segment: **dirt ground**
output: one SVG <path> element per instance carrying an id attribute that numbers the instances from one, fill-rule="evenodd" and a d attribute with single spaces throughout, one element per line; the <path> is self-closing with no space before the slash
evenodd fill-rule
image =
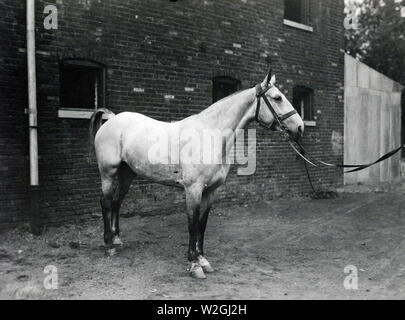
<path id="1" fill-rule="evenodd" d="M 193 280 L 188 276 L 186 254 L 188 237 L 185 213 L 148 217 L 134 217 L 122 219 L 122 238 L 125 246 L 113 257 L 106 256 L 103 248 L 101 219 L 82 225 L 71 225 L 50 229 L 42 236 L 34 237 L 22 228 L 11 230 L 0 235 L 0 299 L 282 299 L 405 299 L 405 183 L 400 183 L 386 188 L 357 190 L 342 189 L 337 199 L 325 200 L 297 199 L 284 199 L 252 205 L 223 208 L 218 204 L 210 217 L 207 229 L 206 246 L 207 257 L 217 271 L 204 280 Z M 58 273 L 58 290 L 46 290 L 43 285 L 44 269 L 48 265 L 56 265 Z M 352 264 L 358 268 L 358 290 L 346 290 L 343 285 L 345 275 L 344 267 Z"/>

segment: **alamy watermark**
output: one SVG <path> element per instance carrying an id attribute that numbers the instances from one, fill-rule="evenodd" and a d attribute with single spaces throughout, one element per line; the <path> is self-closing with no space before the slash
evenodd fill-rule
<path id="1" fill-rule="evenodd" d="M 46 30 L 50 30 L 52 29 L 57 30 L 58 28 L 58 10 L 56 6 L 54 5 L 46 5 L 44 8 L 43 13 L 47 15 L 44 19 L 43 24 L 43 25 Z"/>
<path id="2" fill-rule="evenodd" d="M 56 266 L 52 265 L 46 265 L 44 269 L 44 274 L 46 275 L 43 281 L 43 285 L 46 290 L 54 290 L 58 289 L 58 270 Z"/>
<path id="3" fill-rule="evenodd" d="M 159 132 L 155 134 L 151 133 L 148 137 L 146 142 L 149 146 L 148 153 L 148 160 L 150 164 L 155 165 L 213 165 L 238 164 L 238 175 L 253 175 L 256 170 L 256 129 L 251 129 L 247 130 L 247 142 L 245 139 L 245 130 L 239 129 L 234 131 L 230 129 L 204 129 L 202 130 L 190 129 L 179 130 L 173 126 L 167 135 Z"/>
<path id="4" fill-rule="evenodd" d="M 346 290 L 358 290 L 358 270 L 356 266 L 352 265 L 349 265 L 344 268 L 344 273 L 348 275 L 344 278 L 343 285 Z"/>
<path id="5" fill-rule="evenodd" d="M 357 11 L 359 10 L 356 6 L 351 0 L 346 6 L 344 11 L 346 14 L 346 16 L 343 23 L 346 30 L 352 30 L 350 29 L 356 30 L 358 29 L 358 25 L 359 21 L 358 16 L 359 12 Z"/>

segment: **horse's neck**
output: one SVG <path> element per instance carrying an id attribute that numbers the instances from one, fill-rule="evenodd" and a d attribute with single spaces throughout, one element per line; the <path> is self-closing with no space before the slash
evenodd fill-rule
<path id="1" fill-rule="evenodd" d="M 212 128 L 224 130 L 230 130 L 234 131 L 238 129 L 244 129 L 254 117 L 253 104 L 256 98 L 254 89 L 247 89 L 222 100 L 216 103 L 196 116 L 199 117 Z"/>
<path id="2" fill-rule="evenodd" d="M 208 128 L 217 130 L 218 129 L 222 131 L 223 137 L 225 139 L 226 153 L 224 156 L 229 155 L 230 150 L 232 149 L 235 143 L 235 138 L 237 138 L 244 133 L 242 130 L 254 119 L 256 95 L 255 93 L 255 89 L 247 89 L 222 100 L 213 105 L 196 116 L 198 120 L 202 121 Z"/>

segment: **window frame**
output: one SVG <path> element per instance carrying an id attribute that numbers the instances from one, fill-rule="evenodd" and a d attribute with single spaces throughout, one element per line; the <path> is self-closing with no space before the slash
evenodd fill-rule
<path id="1" fill-rule="evenodd" d="M 304 16 L 304 19 L 300 19 L 300 21 L 292 20 L 291 18 L 287 18 L 286 15 L 287 10 L 286 9 L 286 0 L 284 0 L 284 17 L 283 21 L 284 25 L 285 25 L 309 32 L 313 32 L 312 21 L 311 0 L 299 0 L 301 1 L 305 1 L 305 2 L 304 6 L 301 2 L 301 4 L 304 8 L 303 10 L 301 7 L 301 12 L 302 10 L 306 11 L 304 13 L 300 12 L 300 16 Z"/>
<path id="2" fill-rule="evenodd" d="M 293 87 L 292 99 L 294 108 L 296 109 L 302 118 L 306 126 L 316 126 L 316 122 L 314 106 L 315 105 L 314 100 L 315 102 L 315 91 L 313 88 L 306 86 L 301 85 L 297 85 Z M 295 95 L 297 91 L 300 92 L 301 96 L 301 108 L 304 108 L 300 110 L 298 110 L 294 104 L 295 99 Z M 305 107 L 306 106 L 302 106 L 302 103 L 305 103 L 305 98 L 304 94 L 309 96 L 309 114 L 310 112 L 309 118 L 306 118 Z"/>
<path id="3" fill-rule="evenodd" d="M 61 80 L 61 76 L 62 68 L 67 66 L 78 67 L 84 67 L 97 69 L 102 73 L 100 73 L 102 93 L 97 99 L 97 105 L 94 106 L 94 108 L 78 108 L 72 107 L 62 106 L 60 101 L 60 105 L 58 109 L 58 117 L 61 118 L 89 119 L 96 109 L 105 107 L 106 95 L 106 65 L 91 60 L 83 59 L 64 59 L 59 62 L 59 73 L 60 81 L 59 85 L 60 91 L 62 85 Z M 60 98 L 61 100 L 61 91 L 60 93 Z"/>

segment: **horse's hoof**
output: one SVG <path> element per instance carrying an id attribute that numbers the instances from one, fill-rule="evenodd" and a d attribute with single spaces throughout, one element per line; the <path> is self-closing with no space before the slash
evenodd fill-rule
<path id="1" fill-rule="evenodd" d="M 210 264 L 206 258 L 202 256 L 199 256 L 198 258 L 198 262 L 201 267 L 202 267 L 204 272 L 209 273 L 213 273 L 215 271 Z"/>
<path id="2" fill-rule="evenodd" d="M 203 268 L 197 263 L 192 263 L 192 265 L 190 269 L 190 275 L 192 278 L 199 279 L 206 279 L 206 277 L 204 273 Z"/>
<path id="3" fill-rule="evenodd" d="M 123 242 L 121 240 L 118 236 L 115 236 L 113 239 L 113 245 L 116 246 L 123 246 Z"/>
<path id="4" fill-rule="evenodd" d="M 206 265 L 202 266 L 204 272 L 207 273 L 211 273 L 215 272 L 215 271 L 209 263 L 208 265 Z"/>

